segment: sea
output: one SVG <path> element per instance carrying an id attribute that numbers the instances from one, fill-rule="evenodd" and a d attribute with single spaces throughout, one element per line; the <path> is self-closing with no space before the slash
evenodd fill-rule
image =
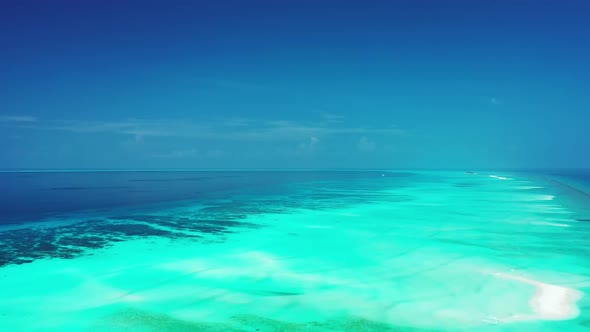
<path id="1" fill-rule="evenodd" d="M 8 170 L 0 172 L 0 331 L 188 331 L 219 332 L 454 331 L 590 331 L 590 170 L 370 170 Z"/>

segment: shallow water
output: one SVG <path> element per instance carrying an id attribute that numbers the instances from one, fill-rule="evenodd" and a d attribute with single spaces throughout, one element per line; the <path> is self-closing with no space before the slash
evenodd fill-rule
<path id="1" fill-rule="evenodd" d="M 582 331 L 590 329 L 590 253 L 590 222 L 585 221 L 588 202 L 581 193 L 554 181 L 553 174 L 367 171 L 363 172 L 194 172 L 25 174 L 8 173 L 0 175 L 10 186 L 3 194 L 0 269 L 0 329 L 4 331 L 448 331 Z M 575 188 L 580 178 L 567 184 Z"/>

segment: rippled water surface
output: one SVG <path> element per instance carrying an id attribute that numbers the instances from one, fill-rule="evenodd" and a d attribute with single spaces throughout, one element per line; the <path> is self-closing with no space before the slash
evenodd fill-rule
<path id="1" fill-rule="evenodd" d="M 234 172 L 75 172 L 1 173 L 0 214 L 0 331 L 505 331 L 585 331 L 590 329 L 590 229 L 589 198 L 586 190 L 590 177 L 589 172 L 476 172 L 357 171 L 309 172 L 238 171 Z"/>

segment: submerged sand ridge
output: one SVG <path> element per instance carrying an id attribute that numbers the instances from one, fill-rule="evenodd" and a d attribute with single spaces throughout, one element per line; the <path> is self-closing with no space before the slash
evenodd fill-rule
<path id="1" fill-rule="evenodd" d="M 527 181 L 511 176 L 509 181 L 492 177 L 444 174 L 432 176 L 414 186 L 383 191 L 381 195 L 404 196 L 405 200 L 356 204 L 341 208 L 316 210 L 293 208 L 289 213 L 248 215 L 243 222 L 260 226 L 246 231 L 225 234 L 225 240 L 208 243 L 188 239 L 144 238 L 120 242 L 109 248 L 97 250 L 94 255 L 68 259 L 39 260 L 30 264 L 4 267 L 0 278 L 2 330 L 32 331 L 281 331 L 582 331 L 587 327 L 577 322 L 582 318 L 590 277 L 589 261 L 575 248 L 587 230 L 586 225 L 568 219 L 568 210 L 547 198 L 547 193 Z M 551 223 L 569 225 L 560 228 Z"/>
<path id="2" fill-rule="evenodd" d="M 532 285 L 536 290 L 530 301 L 530 305 L 535 313 L 531 315 L 517 315 L 504 319 L 505 321 L 528 320 L 542 319 L 543 320 L 559 320 L 575 318 L 579 313 L 579 309 L 575 303 L 582 297 L 583 293 L 577 289 L 549 284 L 523 277 L 509 274 L 497 273 L 496 277 L 512 280 Z"/>

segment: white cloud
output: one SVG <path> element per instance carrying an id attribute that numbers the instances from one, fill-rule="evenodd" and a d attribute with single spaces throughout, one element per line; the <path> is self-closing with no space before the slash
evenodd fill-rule
<path id="1" fill-rule="evenodd" d="M 489 100 L 489 103 L 493 105 L 501 105 L 502 103 L 503 102 L 499 99 L 495 97 L 491 97 Z"/>
<path id="2" fill-rule="evenodd" d="M 171 159 L 178 159 L 197 158 L 201 159 L 203 158 L 216 159 L 224 157 L 226 155 L 224 151 L 218 149 L 198 152 L 200 151 L 193 148 L 189 149 L 176 149 L 165 153 L 152 155 L 156 158 Z"/>
<path id="3" fill-rule="evenodd" d="M 316 145 L 322 137 L 328 136 L 357 134 L 364 135 L 403 135 L 405 131 L 392 127 L 375 127 L 347 126 L 343 123 L 334 123 L 330 121 L 301 121 L 279 120 L 259 120 L 240 118 L 217 119 L 204 121 L 160 120 L 131 119 L 116 121 L 79 121 L 75 120 L 27 121 L 22 117 L 18 123 L 14 121 L 7 125 L 29 129 L 67 131 L 78 133 L 105 133 L 127 135 L 134 141 L 138 143 L 150 137 L 176 137 L 209 139 L 231 141 L 258 141 L 263 142 L 288 141 L 297 142 L 303 139 L 310 140 L 305 144 Z"/>
<path id="4" fill-rule="evenodd" d="M 195 149 L 186 149 L 182 150 L 173 150 L 167 153 L 162 154 L 154 155 L 154 157 L 161 158 L 179 159 L 191 157 L 196 156 L 199 152 Z"/>
<path id="5" fill-rule="evenodd" d="M 357 144 L 357 148 L 359 151 L 366 152 L 370 152 L 374 150 L 375 150 L 375 143 L 369 140 L 367 137 L 363 136 L 364 137 L 361 137 Z"/>
<path id="6" fill-rule="evenodd" d="M 320 142 L 319 138 L 318 138 L 314 136 L 310 136 L 306 141 L 302 143 L 298 146 L 300 150 L 308 150 L 313 151 L 319 143 Z"/>

